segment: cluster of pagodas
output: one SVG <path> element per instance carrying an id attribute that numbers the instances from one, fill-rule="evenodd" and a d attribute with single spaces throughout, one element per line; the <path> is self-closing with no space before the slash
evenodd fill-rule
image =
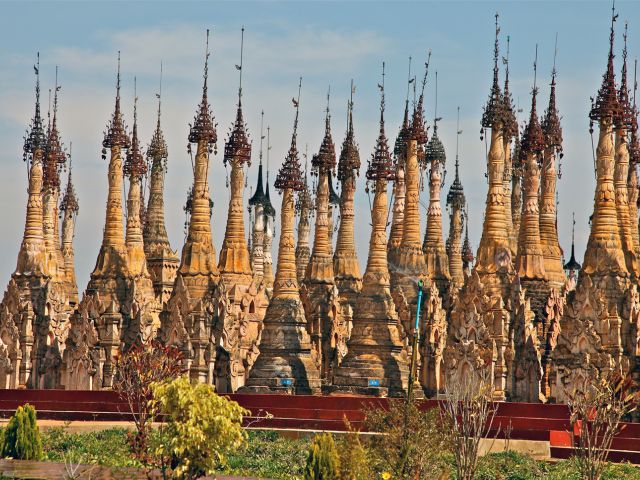
<path id="1" fill-rule="evenodd" d="M 446 196 L 450 232 L 444 242 L 441 201 L 446 159 L 435 114 L 431 136 L 425 123 L 424 103 L 430 55 L 420 82 L 409 74 L 408 84 L 419 90 L 411 110 L 407 93 L 402 126 L 392 149 L 385 133 L 385 67 L 381 68 L 379 133 L 365 172 L 367 191 L 373 193 L 370 242 L 365 272 L 361 275 L 354 239 L 354 201 L 361 164 L 353 123 L 353 88 L 348 104 L 347 131 L 338 157 L 332 136 L 328 101 L 322 143 L 311 161 L 312 186 L 303 170 L 297 143 L 301 82 L 294 102 L 295 116 L 290 147 L 272 185 L 281 195 L 277 264 L 274 272 L 271 255 L 276 213 L 269 194 L 269 172 L 263 184 L 263 129 L 261 125 L 258 182 L 248 202 L 250 230 L 246 236 L 244 214 L 245 169 L 251 164 L 252 149 L 242 111 L 242 52 L 236 117 L 224 146 L 223 162 L 231 168 L 229 207 L 223 244 L 217 260 L 212 240 L 209 159 L 217 150 L 217 132 L 208 98 L 208 33 L 202 97 L 188 136 L 194 178 L 187 199 L 187 235 L 180 259 L 171 248 L 165 227 L 163 193 L 168 154 L 161 127 L 160 100 L 156 128 L 145 156 L 140 143 L 135 103 L 131 134 L 126 130 L 121 109 L 119 61 L 115 109 L 103 141 L 103 158 L 109 158 L 106 221 L 99 255 L 84 295 L 79 300 L 73 264 L 73 227 L 78 208 L 71 179 L 61 200 L 59 175 L 67 160 L 57 129 L 57 85 L 52 120 L 45 132 L 39 105 L 40 85 L 36 84 L 36 111 L 24 148 L 30 171 L 26 226 L 17 266 L 0 307 L 0 387 L 110 389 L 117 374 L 115 358 L 137 342 L 155 339 L 181 349 L 189 378 L 214 384 L 219 391 L 403 395 L 411 388 L 433 397 L 459 376 L 481 371 L 490 376 L 495 400 L 559 401 L 593 374 L 617 369 L 624 373 L 640 372 L 636 366 L 639 256 L 637 162 L 640 157 L 637 135 L 637 111 L 627 88 L 626 32 L 622 84 L 617 90 L 613 70 L 613 22 L 608 68 L 590 117 L 600 124 L 595 205 L 584 268 L 576 262 L 573 248 L 565 266 L 557 235 L 556 186 L 562 154 L 562 131 L 556 101 L 555 59 L 548 107 L 541 120 L 536 112 L 537 88 L 534 83 L 529 121 L 520 133 L 509 89 L 508 53 L 503 88 L 499 82 L 499 28 L 496 14 L 493 80 L 480 131 L 491 143 L 487 159 L 488 192 L 482 234 L 475 262 L 469 240 L 466 201 L 460 177 L 457 144 L 454 179 Z M 423 237 L 420 227 L 420 183 L 428 186 L 427 228 Z M 339 196 L 333 189 L 334 174 L 341 185 Z M 129 185 L 124 215 L 123 182 Z M 149 176 L 148 200 L 141 184 Z M 312 245 L 309 240 L 312 219 L 315 225 Z M 64 216 L 61 232 L 58 225 L 58 211 Z M 392 205 L 388 198 L 389 182 L 392 186 Z M 267 159 L 270 133 L 267 127 Z"/>

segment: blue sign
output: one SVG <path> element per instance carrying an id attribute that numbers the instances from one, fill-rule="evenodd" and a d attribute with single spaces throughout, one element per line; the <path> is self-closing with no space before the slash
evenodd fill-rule
<path id="1" fill-rule="evenodd" d="M 291 378 L 281 378 L 280 381 L 281 385 L 286 386 L 292 386 L 294 382 L 295 381 Z"/>
<path id="2" fill-rule="evenodd" d="M 369 379 L 368 382 L 368 386 L 371 387 L 380 387 L 380 383 L 381 384 L 379 379 Z"/>

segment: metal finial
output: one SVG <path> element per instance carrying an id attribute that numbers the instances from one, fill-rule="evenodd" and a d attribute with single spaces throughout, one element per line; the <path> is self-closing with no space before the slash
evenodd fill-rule
<path id="1" fill-rule="evenodd" d="M 459 137 L 462 132 L 459 127 L 460 113 L 460 106 L 458 106 L 457 109 L 457 119 L 456 140 L 456 154 L 455 163 L 456 173 L 456 177 L 458 176 L 459 156 Z"/>
<path id="2" fill-rule="evenodd" d="M 205 57 L 204 76 L 203 74 L 204 80 L 204 87 L 205 91 L 207 89 L 208 69 L 208 61 L 210 53 L 209 52 L 209 37 L 210 31 L 208 28 L 206 31 L 206 44 Z"/>
<path id="3" fill-rule="evenodd" d="M 134 76 L 134 128 L 137 124 L 137 104 L 138 100 L 137 93 L 137 78 L 138 77 Z"/>
<path id="4" fill-rule="evenodd" d="M 499 49 L 499 38 L 500 28 L 498 23 L 499 15 L 497 11 L 495 14 L 495 30 L 494 53 L 494 77 L 497 82 L 498 67 Z"/>
<path id="5" fill-rule="evenodd" d="M 437 128 L 437 122 L 439 119 L 437 116 L 438 96 L 438 73 L 436 70 L 435 75 L 435 96 L 434 117 L 434 132 Z"/>
<path id="6" fill-rule="evenodd" d="M 267 148 L 266 171 L 266 175 L 267 183 L 268 185 L 269 177 L 269 168 L 270 152 L 271 148 L 270 143 L 270 127 L 268 124 L 267 129 Z"/>
<path id="7" fill-rule="evenodd" d="M 633 104 L 634 110 L 636 106 L 636 96 L 638 84 L 637 81 L 637 68 L 638 62 L 637 57 L 634 61 L 634 87 Z"/>
<path id="8" fill-rule="evenodd" d="M 54 92 L 53 113 L 53 120 L 55 124 L 57 112 L 57 106 L 58 92 L 61 88 L 58 84 L 58 66 L 56 66 L 55 71 L 55 85 Z"/>
<path id="9" fill-rule="evenodd" d="M 161 103 L 162 89 L 163 69 L 163 64 L 161 60 L 160 69 L 159 92 L 157 95 L 158 101 L 158 129 L 160 124 L 161 110 Z"/>
<path id="10" fill-rule="evenodd" d="M 242 94 L 242 81 L 243 59 L 243 54 L 244 34 L 244 30 L 245 30 L 244 26 L 242 26 L 241 31 L 241 43 L 240 60 L 240 64 L 235 66 L 237 67 L 236 68 L 239 72 L 239 80 L 238 101 L 240 105 Z"/>
<path id="11" fill-rule="evenodd" d="M 299 104 L 300 100 L 301 88 L 302 76 L 300 76 L 299 79 L 299 83 L 298 94 L 297 99 L 293 99 L 294 109 L 295 107 L 296 112 L 294 124 L 294 133 L 293 131 L 294 136 L 297 135 L 297 130 L 299 114 Z"/>
<path id="12" fill-rule="evenodd" d="M 415 80 L 411 78 L 411 74 L 412 58 L 413 57 L 409 56 L 408 79 L 407 77 L 407 86 L 406 103 L 408 104 L 410 89 L 411 83 Z"/>
<path id="13" fill-rule="evenodd" d="M 554 52 L 554 56 L 552 74 L 553 79 L 555 82 L 555 77 L 557 72 L 556 67 L 556 63 L 558 48 L 557 50 L 558 38 L 558 33 L 557 31 L 555 37 Z"/>
<path id="14" fill-rule="evenodd" d="M 116 97 L 116 101 L 120 101 L 120 94 L 121 76 L 120 71 L 121 57 L 121 53 L 122 52 L 118 51 L 117 72 L 117 83 L 116 87 L 117 87 Z"/>
<path id="15" fill-rule="evenodd" d="M 538 48 L 538 44 L 536 44 L 535 50 L 535 54 L 533 66 L 534 74 L 533 90 L 534 96 L 537 92 L 537 64 Z"/>
<path id="16" fill-rule="evenodd" d="M 263 141 L 265 137 L 264 134 L 263 123 L 264 125 L 264 110 L 262 110 L 261 113 L 261 121 L 260 140 L 259 161 L 260 165 L 262 164 L 263 152 Z"/>
<path id="17" fill-rule="evenodd" d="M 423 78 L 421 90 L 421 96 L 423 96 L 425 87 L 426 85 L 428 74 L 430 62 L 432 52 L 429 48 L 427 60 L 425 63 L 425 72 Z"/>
<path id="18" fill-rule="evenodd" d="M 384 90 L 385 82 L 385 63 L 383 60 L 382 65 L 382 82 L 380 86 L 379 84 L 379 87 L 381 91 L 381 103 L 380 107 L 381 111 L 381 124 L 383 121 L 383 117 L 385 105 L 385 94 Z"/>

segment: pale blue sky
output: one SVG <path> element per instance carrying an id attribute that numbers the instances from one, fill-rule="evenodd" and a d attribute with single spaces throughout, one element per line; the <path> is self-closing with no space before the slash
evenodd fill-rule
<path id="1" fill-rule="evenodd" d="M 283 160 L 290 137 L 293 113 L 290 98 L 295 94 L 298 76 L 303 75 L 299 145 L 315 154 L 321 142 L 327 86 L 331 84 L 332 129 L 338 148 L 344 136 L 346 107 L 350 78 L 356 82 L 355 127 L 364 165 L 369 157 L 376 137 L 379 99 L 377 85 L 382 60 L 387 62 L 387 135 L 393 142 L 401 118 L 406 87 L 407 59 L 411 55 L 419 76 L 428 50 L 432 49 L 432 70 L 439 74 L 438 115 L 444 118 L 438 129 L 450 160 L 443 201 L 453 176 L 456 106 L 461 105 L 461 177 L 470 206 L 472 244 L 478 245 L 486 192 L 484 144 L 479 140 L 479 122 L 491 81 L 494 12 L 500 12 L 502 54 L 509 34 L 511 38 L 511 85 L 515 101 L 524 109 L 520 121 L 528 115 L 535 43 L 539 45 L 538 75 L 540 90 L 539 114 L 546 106 L 555 35 L 558 31 L 558 103 L 563 119 L 565 154 L 559 186 L 559 230 L 562 247 L 569 251 L 572 210 L 576 210 L 578 255 L 580 261 L 588 234 L 587 221 L 592 209 L 594 180 L 588 123 L 589 97 L 596 93 L 605 66 L 611 3 L 599 1 L 353 2 L 168 2 L 10 2 L 0 1 L 0 198 L 4 230 L 0 240 L 0 277 L 7 279 L 13 270 L 23 230 L 26 195 L 26 169 L 22 162 L 22 136 L 33 111 L 33 61 L 40 50 L 44 110 L 48 88 L 53 87 L 55 66 L 59 64 L 60 100 L 59 125 L 66 145 L 73 141 L 74 176 L 81 206 L 75 241 L 79 289 L 84 290 L 101 242 L 106 196 L 106 163 L 100 159 L 102 132 L 112 112 L 117 50 L 122 50 L 123 100 L 127 124 L 132 124 L 133 76 L 137 75 L 141 139 L 147 144 L 155 124 L 155 100 L 161 59 L 164 63 L 163 124 L 170 155 L 166 191 L 167 224 L 173 248 L 180 250 L 184 239 L 182 205 L 192 176 L 186 151 L 187 133 L 200 96 L 205 29 L 213 29 L 209 95 L 218 124 L 219 153 L 234 115 L 241 25 L 245 25 L 244 107 L 250 133 L 259 140 L 261 108 L 272 131 L 271 171 Z M 216 250 L 222 243 L 228 198 L 220 153 L 211 162 L 211 189 L 215 204 L 213 220 Z M 640 16 L 640 2 L 618 1 L 616 52 L 620 53 L 623 23 L 629 18 L 629 52 L 631 63 L 639 51 L 640 27 L 632 22 Z M 356 202 L 358 254 L 362 263 L 366 262 L 369 228 L 368 202 L 360 181 Z M 431 75 L 426 94 L 427 118 L 433 118 L 434 86 Z M 255 141 L 249 182 L 254 185 L 259 145 Z M 616 57 L 616 70 L 620 68 L 620 55 Z"/>

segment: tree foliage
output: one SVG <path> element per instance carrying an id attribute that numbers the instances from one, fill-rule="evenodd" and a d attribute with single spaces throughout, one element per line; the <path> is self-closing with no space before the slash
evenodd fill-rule
<path id="1" fill-rule="evenodd" d="M 305 472 L 305 480 L 340 480 L 340 459 L 333 437 L 330 433 L 322 433 L 316 435 L 310 447 Z"/>
<path id="2" fill-rule="evenodd" d="M 24 460 L 39 460 L 43 457 L 42 443 L 36 417 L 36 411 L 31 405 L 26 404 L 19 407 L 9 421 L 3 435 L 2 448 L 2 456 L 7 457 Z"/>
<path id="3" fill-rule="evenodd" d="M 250 413 L 236 403 L 215 393 L 213 386 L 206 384 L 193 384 L 184 376 L 169 382 L 153 384 L 154 411 L 162 420 L 153 454 L 163 466 L 171 465 L 174 478 L 191 480 L 205 474 L 212 474 L 217 467 L 225 464 L 225 456 L 230 450 L 242 448 L 246 443 L 246 434 L 242 428 L 242 418 Z"/>
<path id="4" fill-rule="evenodd" d="M 369 453 L 361 441 L 359 432 L 354 430 L 345 417 L 345 421 L 347 428 L 347 432 L 339 443 L 340 465 L 340 480 L 370 480 L 374 475 L 372 471 L 368 457 Z"/>
<path id="5" fill-rule="evenodd" d="M 443 454 L 449 451 L 448 434 L 436 409 L 425 411 L 420 409 L 420 400 L 390 399 L 388 409 L 377 407 L 366 411 L 365 425 L 369 431 L 382 433 L 372 437 L 369 443 L 371 457 L 378 469 L 390 473 L 392 479 L 405 480 L 437 479 L 447 467 Z"/>
<path id="6" fill-rule="evenodd" d="M 573 430 L 573 449 L 578 469 L 583 480 L 598 480 L 602 477 L 606 464 L 606 460 L 612 444 L 613 439 L 620 430 L 620 424 L 623 417 L 636 409 L 638 397 L 631 392 L 634 386 L 632 381 L 629 377 L 625 378 L 618 373 L 607 375 L 595 375 L 595 379 L 582 389 L 574 391 L 569 402 L 570 414 L 570 420 Z"/>
<path id="7" fill-rule="evenodd" d="M 130 443 L 133 453 L 144 461 L 146 457 L 147 447 L 150 425 L 154 421 L 152 407 L 150 403 L 152 396 L 152 384 L 173 380 L 184 372 L 183 363 L 183 355 L 178 349 L 172 346 L 165 346 L 158 341 L 152 340 L 145 342 L 136 342 L 131 348 L 116 359 L 116 375 L 113 388 L 128 405 L 136 428 L 136 433 L 130 436 Z"/>

